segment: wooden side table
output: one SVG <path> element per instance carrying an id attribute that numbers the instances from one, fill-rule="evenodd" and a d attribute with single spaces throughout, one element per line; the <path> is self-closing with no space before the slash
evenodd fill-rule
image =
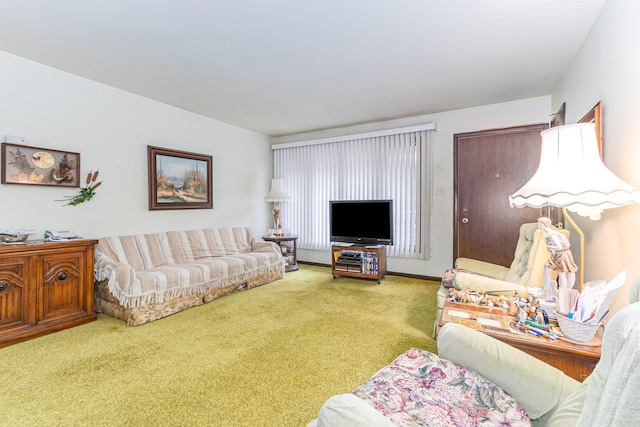
<path id="1" fill-rule="evenodd" d="M 459 323 L 480 331 L 521 350 L 530 355 L 559 369 L 569 376 L 579 381 L 583 381 L 593 370 L 600 359 L 601 351 L 600 345 L 579 345 L 562 339 L 553 340 L 521 333 L 512 329 L 510 325 L 515 319 L 502 309 L 469 304 L 463 304 L 446 301 L 439 324 L 440 327 L 449 322 Z M 595 337 L 593 343 L 597 344 L 599 339 Z"/>
<path id="2" fill-rule="evenodd" d="M 297 243 L 298 235 L 285 235 L 283 236 L 263 236 L 262 239 L 266 241 L 274 242 L 279 245 L 283 256 L 286 262 L 285 271 L 288 272 L 295 271 L 299 269 L 297 261 Z"/>

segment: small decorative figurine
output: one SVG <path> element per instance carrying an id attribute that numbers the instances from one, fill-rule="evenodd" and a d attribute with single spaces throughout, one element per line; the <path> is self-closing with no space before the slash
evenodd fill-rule
<path id="1" fill-rule="evenodd" d="M 558 285 L 561 287 L 573 288 L 578 268 L 574 261 L 570 248 L 570 243 L 566 236 L 559 232 L 553 227 L 549 218 L 545 217 L 538 218 L 538 227 L 546 232 L 545 242 L 551 255 L 544 268 L 543 283 L 543 288 L 549 290 L 551 283 L 551 270 L 558 272 Z"/>

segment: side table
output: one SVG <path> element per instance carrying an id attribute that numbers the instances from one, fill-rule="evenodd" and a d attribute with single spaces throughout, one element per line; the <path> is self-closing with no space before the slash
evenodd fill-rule
<path id="1" fill-rule="evenodd" d="M 285 235 L 283 236 L 263 236 L 262 239 L 266 241 L 274 242 L 279 245 L 283 256 L 286 262 L 285 271 L 289 272 L 298 270 L 297 255 L 297 243 L 298 235 Z"/>
<path id="2" fill-rule="evenodd" d="M 588 345 L 581 345 L 561 339 L 555 340 L 524 334 L 514 330 L 510 325 L 515 319 L 502 309 L 469 304 L 463 304 L 446 301 L 439 324 L 441 326 L 449 322 L 459 323 L 477 330 L 519 349 L 530 355 L 559 369 L 569 376 L 579 381 L 583 381 L 593 370 L 600 358 L 601 352 L 601 346 L 592 344 L 599 344 L 598 336 Z"/>

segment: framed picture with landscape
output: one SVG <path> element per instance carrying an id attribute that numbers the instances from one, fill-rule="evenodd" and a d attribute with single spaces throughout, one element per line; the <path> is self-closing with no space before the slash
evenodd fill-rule
<path id="1" fill-rule="evenodd" d="M 212 156 L 168 149 L 148 145 L 149 210 L 190 209 L 212 209 L 212 164 L 213 160 Z"/>

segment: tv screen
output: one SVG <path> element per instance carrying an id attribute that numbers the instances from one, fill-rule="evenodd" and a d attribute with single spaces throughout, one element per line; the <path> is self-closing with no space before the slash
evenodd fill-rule
<path id="1" fill-rule="evenodd" d="M 342 200 L 340 201 L 330 201 L 330 242 L 340 242 L 373 245 L 393 245 L 393 200 Z"/>

